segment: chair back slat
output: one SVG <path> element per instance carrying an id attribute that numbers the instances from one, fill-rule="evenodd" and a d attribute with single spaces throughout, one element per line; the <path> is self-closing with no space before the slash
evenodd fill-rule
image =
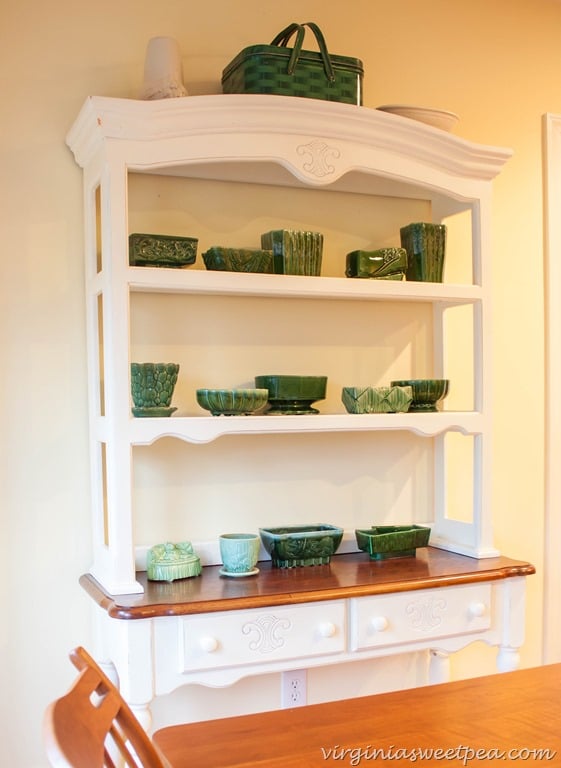
<path id="1" fill-rule="evenodd" d="M 79 671 L 79 675 L 68 692 L 49 706 L 46 711 L 44 721 L 44 740 L 48 758 L 53 768 L 119 768 L 124 764 L 128 768 L 166 768 L 163 759 L 119 691 L 87 652 L 79 646 L 69 656 Z"/>

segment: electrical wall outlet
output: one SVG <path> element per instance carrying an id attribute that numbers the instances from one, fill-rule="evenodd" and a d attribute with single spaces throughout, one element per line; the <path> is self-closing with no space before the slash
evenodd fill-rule
<path id="1" fill-rule="evenodd" d="M 296 707 L 305 705 L 307 702 L 307 669 L 296 670 L 281 672 L 281 706 L 283 709 Z"/>

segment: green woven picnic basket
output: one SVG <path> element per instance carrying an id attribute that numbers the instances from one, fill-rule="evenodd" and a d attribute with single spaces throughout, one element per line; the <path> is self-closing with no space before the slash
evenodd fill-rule
<path id="1" fill-rule="evenodd" d="M 241 93 L 248 94 L 271 94 L 311 98 L 362 105 L 362 95 L 363 63 L 357 58 L 329 54 L 324 37 L 316 23 L 309 22 L 304 24 L 292 23 L 279 33 L 269 45 L 253 45 L 242 50 L 224 69 L 222 75 L 222 89 L 225 94 Z M 302 49 L 306 27 L 314 34 L 319 50 L 311 51 Z M 292 49 L 288 44 L 295 35 L 295 41 Z"/>

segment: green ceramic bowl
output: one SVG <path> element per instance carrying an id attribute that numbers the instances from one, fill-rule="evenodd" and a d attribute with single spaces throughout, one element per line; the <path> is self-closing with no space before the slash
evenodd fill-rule
<path id="1" fill-rule="evenodd" d="M 255 387 L 266 388 L 269 394 L 268 399 L 271 407 L 268 414 L 303 414 L 318 413 L 319 411 L 311 407 L 315 401 L 324 399 L 326 395 L 327 376 L 268 375 L 255 376 Z"/>
<path id="2" fill-rule="evenodd" d="M 409 409 L 410 412 L 433 412 L 438 410 L 437 406 L 442 399 L 447 395 L 449 388 L 449 380 L 445 379 L 417 379 L 413 380 L 397 380 L 391 382 L 391 386 L 395 386 L 404 387 L 408 386 L 412 388 L 413 395 L 413 399 Z"/>
<path id="3" fill-rule="evenodd" d="M 259 532 L 265 549 L 271 556 L 273 567 L 288 568 L 303 566 L 328 564 L 332 555 L 336 552 L 341 542 L 344 532 L 342 528 L 325 524 L 270 528 L 260 528 Z"/>
<path id="4" fill-rule="evenodd" d="M 196 396 L 198 404 L 214 416 L 248 415 L 265 407 L 268 397 L 268 390 L 264 388 L 258 389 L 197 389 Z"/>
<path id="5" fill-rule="evenodd" d="M 416 548 L 428 546 L 431 528 L 413 525 L 406 526 L 379 526 L 368 529 L 358 529 L 354 531 L 359 549 L 368 553 L 372 560 L 383 560 L 392 558 L 416 556 Z"/>

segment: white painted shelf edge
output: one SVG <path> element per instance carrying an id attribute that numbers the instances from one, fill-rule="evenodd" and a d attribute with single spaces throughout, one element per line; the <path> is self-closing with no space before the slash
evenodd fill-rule
<path id="1" fill-rule="evenodd" d="M 233 416 L 196 416 L 161 418 L 131 418 L 129 425 L 129 440 L 132 445 L 148 445 L 163 437 L 174 437 L 193 443 L 206 443 L 226 435 L 286 434 L 364 431 L 410 431 L 420 435 L 431 437 L 450 431 L 459 431 L 467 435 L 481 434 L 484 425 L 483 416 L 480 412 L 443 412 L 432 413 L 350 414 L 263 415 Z M 100 433 L 104 431 L 104 418 L 99 419 Z"/>
<path id="2" fill-rule="evenodd" d="M 482 299 L 481 286 L 454 284 L 409 282 L 405 281 L 356 279 L 341 277 L 321 277 L 209 271 L 198 269 L 182 269 L 134 267 L 128 269 L 128 281 L 131 292 L 177 293 L 194 293 L 218 295 L 234 295 L 331 300 L 400 301 L 440 302 L 451 305 L 472 303 Z"/>

